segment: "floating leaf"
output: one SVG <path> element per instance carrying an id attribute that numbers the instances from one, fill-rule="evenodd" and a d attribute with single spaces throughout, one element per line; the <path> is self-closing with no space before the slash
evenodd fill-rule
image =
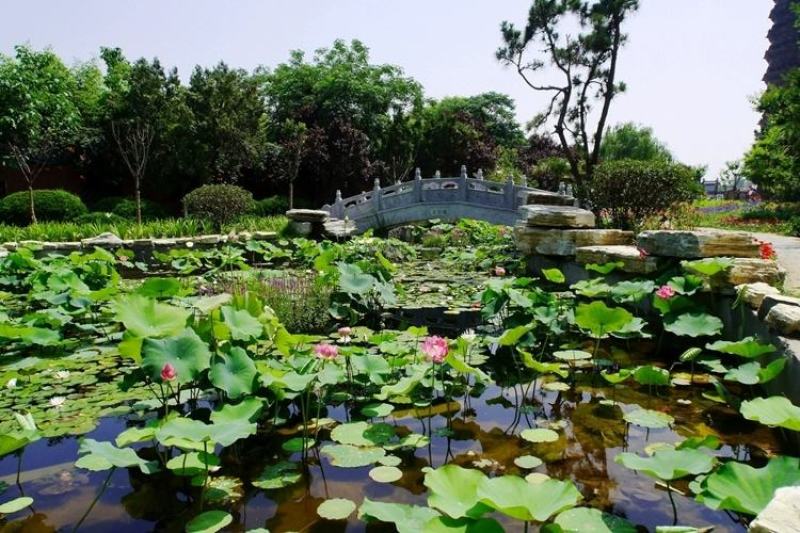
<path id="1" fill-rule="evenodd" d="M 635 526 L 623 518 L 592 508 L 581 507 L 567 510 L 559 514 L 553 522 L 559 526 L 564 533 L 636 533 L 637 530 Z"/>
<path id="2" fill-rule="evenodd" d="M 527 429 L 521 432 L 520 436 L 525 440 L 534 443 L 541 443 L 554 442 L 559 439 L 559 434 L 552 430 L 544 428 L 536 428 L 532 429 Z"/>
<path id="3" fill-rule="evenodd" d="M 684 313 L 671 320 L 667 321 L 664 326 L 665 330 L 680 336 L 697 337 L 718 335 L 722 330 L 723 324 L 721 320 L 715 316 L 704 313 Z"/>
<path id="4" fill-rule="evenodd" d="M 176 380 L 180 385 L 199 379 L 201 373 L 208 368 L 211 355 L 207 345 L 192 329 L 188 328 L 178 335 L 162 339 L 144 339 L 142 346 L 142 368 L 154 383 L 162 383 L 161 373 L 164 366 L 168 363 L 173 366 L 177 374 Z"/>
<path id="5" fill-rule="evenodd" d="M 161 303 L 151 298 L 136 294 L 132 294 L 116 301 L 113 306 L 116 320 L 123 323 L 127 330 L 137 337 L 150 338 L 156 338 L 176 335 L 183 331 L 191 314 L 190 310 Z"/>
<path id="6" fill-rule="evenodd" d="M 632 314 L 623 308 L 611 308 L 601 301 L 595 301 L 589 304 L 579 304 L 575 312 L 575 323 L 581 328 L 589 331 L 594 338 L 601 338 L 616 331 L 621 330 L 631 322 L 634 318 Z"/>
<path id="7" fill-rule="evenodd" d="M 15 513 L 30 506 L 34 502 L 34 498 L 24 496 L 23 497 L 19 497 L 7 502 L 0 505 L 0 515 L 7 515 Z"/>
<path id="8" fill-rule="evenodd" d="M 482 503 L 502 513 L 519 520 L 545 522 L 553 515 L 573 506 L 580 500 L 581 496 L 579 492 L 572 482 L 549 479 L 537 484 L 528 483 L 520 477 L 507 475 L 493 478 L 484 478 L 478 488 L 478 494 Z"/>
<path id="9" fill-rule="evenodd" d="M 299 481 L 302 477 L 300 472 L 298 471 L 297 464 L 286 461 L 282 461 L 274 465 L 267 466 L 262 472 L 252 483 L 255 486 L 262 489 L 279 489 L 293 484 Z"/>
<path id="10" fill-rule="evenodd" d="M 680 450 L 668 448 L 663 448 L 655 451 L 652 456 L 644 457 L 629 452 L 619 453 L 614 461 L 630 469 L 640 471 L 652 477 L 665 481 L 670 481 L 690 475 L 695 475 L 708 472 L 712 469 L 715 463 L 715 459 L 705 453 L 698 450 L 689 448 Z"/>
<path id="11" fill-rule="evenodd" d="M 563 351 L 557 351 L 553 353 L 553 357 L 557 359 L 571 363 L 575 363 L 578 361 L 587 360 L 592 358 L 592 354 L 585 351 L 579 350 L 565 350 Z"/>
<path id="12" fill-rule="evenodd" d="M 800 407 L 793 405 L 789 399 L 779 396 L 774 396 L 767 398 L 758 398 L 748 401 L 741 402 L 740 411 L 745 419 L 754 420 L 771 427 L 780 427 L 794 431 L 800 431 Z"/>
<path id="13" fill-rule="evenodd" d="M 722 340 L 706 345 L 707 349 L 724 353 L 736 355 L 744 358 L 751 359 L 775 352 L 777 349 L 773 344 L 763 344 L 757 341 L 756 337 L 748 337 L 737 341 L 724 341 Z"/>
<path id="14" fill-rule="evenodd" d="M 355 511 L 356 507 L 355 503 L 348 499 L 340 498 L 333 498 L 325 501 L 317 507 L 317 514 L 321 517 L 330 520 L 343 520 L 347 518 Z"/>
<path id="15" fill-rule="evenodd" d="M 480 470 L 468 469 L 455 465 L 449 464 L 425 473 L 424 484 L 429 489 L 428 500 L 429 506 L 436 508 L 453 518 L 469 517 L 478 518 L 489 509 L 479 502 L 478 486 L 487 477 Z"/>
<path id="16" fill-rule="evenodd" d="M 394 466 L 379 466 L 369 470 L 369 477 L 373 479 L 374 481 L 382 483 L 391 483 L 400 480 L 403 475 L 402 471 Z"/>
<path id="17" fill-rule="evenodd" d="M 398 533 L 418 533 L 423 531 L 426 523 L 439 516 L 435 510 L 428 507 L 395 503 L 373 501 L 365 497 L 363 502 L 359 508 L 359 519 L 369 519 L 394 524 L 397 529 Z"/>
<path id="18" fill-rule="evenodd" d="M 514 464 L 520 468 L 527 469 L 532 469 L 542 465 L 543 463 L 541 459 L 535 456 L 529 455 L 524 455 L 514 459 Z"/>
<path id="19" fill-rule="evenodd" d="M 254 386 L 257 374 L 256 366 L 245 350 L 239 347 L 231 347 L 229 354 L 221 354 L 217 356 L 218 361 L 211 366 L 209 373 L 209 379 L 215 387 L 225 392 L 230 398 L 235 400 L 254 391 Z"/>
<path id="20" fill-rule="evenodd" d="M 233 522 L 233 518 L 229 513 L 218 510 L 207 511 L 197 516 L 186 525 L 186 533 L 214 533 L 221 530 Z"/>
<path id="21" fill-rule="evenodd" d="M 391 414 L 394 408 L 391 404 L 383 403 L 373 403 L 363 407 L 361 410 L 361 414 L 368 417 L 373 418 L 377 417 L 382 418 L 386 417 Z"/>
<path id="22" fill-rule="evenodd" d="M 334 466 L 350 468 L 367 466 L 376 463 L 385 455 L 385 451 L 381 448 L 373 447 L 360 447 L 347 444 L 341 444 L 337 445 L 328 445 L 322 448 L 322 452 L 330 456 L 331 462 Z"/>
<path id="23" fill-rule="evenodd" d="M 646 428 L 655 429 L 665 428 L 674 422 L 674 418 L 668 414 L 657 411 L 645 409 L 638 409 L 624 414 L 624 420 L 632 424 L 638 425 Z"/>
<path id="24" fill-rule="evenodd" d="M 748 465 L 732 461 L 725 463 L 716 471 L 702 480 L 699 486 L 700 490 L 697 495 L 697 500 L 714 510 L 722 509 L 755 516 L 762 511 L 772 499 L 776 490 L 783 487 L 800 485 L 800 459 L 789 457 L 779 456 L 771 459 L 767 465 L 761 468 L 754 468 Z"/>

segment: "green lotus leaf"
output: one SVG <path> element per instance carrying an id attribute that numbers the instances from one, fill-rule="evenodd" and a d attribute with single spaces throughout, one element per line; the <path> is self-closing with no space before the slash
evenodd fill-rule
<path id="1" fill-rule="evenodd" d="M 684 313 L 671 320 L 667 321 L 664 326 L 665 330 L 679 336 L 698 337 L 718 335 L 722 330 L 723 324 L 721 320 L 715 316 L 704 313 Z"/>
<path id="2" fill-rule="evenodd" d="M 624 262 L 608 262 L 603 264 L 591 263 L 585 265 L 584 268 L 588 271 L 593 271 L 602 275 L 607 275 L 619 268 L 624 268 Z"/>
<path id="3" fill-rule="evenodd" d="M 0 515 L 7 515 L 15 513 L 32 505 L 34 501 L 34 499 L 30 497 L 22 496 L 24 497 L 19 497 L 4 503 L 0 505 Z"/>
<path id="4" fill-rule="evenodd" d="M 302 476 L 298 469 L 298 465 L 287 461 L 283 461 L 273 465 L 267 466 L 257 478 L 252 481 L 253 485 L 259 488 L 267 490 L 272 489 L 278 489 L 292 485 L 300 480 Z"/>
<path id="5" fill-rule="evenodd" d="M 144 339 L 142 346 L 142 368 L 151 380 L 157 383 L 162 383 L 161 371 L 167 363 L 171 364 L 177 373 L 176 380 L 180 385 L 199 379 L 201 373 L 208 369 L 211 355 L 205 342 L 192 329 L 188 328 L 178 335 L 162 339 Z"/>
<path id="6" fill-rule="evenodd" d="M 394 408 L 391 404 L 385 403 L 373 403 L 365 406 L 361 409 L 361 414 L 368 417 L 373 418 L 384 418 L 388 416 L 393 412 Z"/>
<path id="7" fill-rule="evenodd" d="M 532 469 L 542 465 L 543 461 L 539 458 L 535 456 L 529 455 L 524 455 L 514 459 L 514 464 L 520 468 L 525 469 Z"/>
<path id="8" fill-rule="evenodd" d="M 244 395 L 253 393 L 256 377 L 258 373 L 254 362 L 248 355 L 245 350 L 239 347 L 232 347 L 228 354 L 218 354 L 218 361 L 211 365 L 209 376 L 211 383 L 217 388 L 223 391 L 232 399 L 237 399 Z"/>
<path id="9" fill-rule="evenodd" d="M 668 414 L 657 411 L 645 409 L 638 409 L 633 411 L 629 412 L 624 415 L 624 420 L 630 423 L 647 428 L 654 429 L 666 428 L 674 422 L 674 418 Z"/>
<path id="10" fill-rule="evenodd" d="M 542 274 L 546 280 L 552 283 L 558 284 L 562 284 L 566 282 L 566 278 L 564 274 L 560 269 L 556 268 L 552 268 L 548 269 L 541 269 Z"/>
<path id="11" fill-rule="evenodd" d="M 614 461 L 632 470 L 640 471 L 651 477 L 664 481 L 670 481 L 691 475 L 696 475 L 708 472 L 712 469 L 715 463 L 715 458 L 699 450 L 690 448 L 679 450 L 666 447 L 656 450 L 652 456 L 643 457 L 635 454 L 626 452 L 618 454 Z"/>
<path id="12" fill-rule="evenodd" d="M 191 479 L 191 484 L 197 487 L 201 487 L 205 486 L 205 501 L 223 504 L 229 504 L 241 500 L 244 496 L 244 486 L 242 481 L 238 478 L 230 476 L 207 476 L 204 472 Z"/>
<path id="13" fill-rule="evenodd" d="M 418 533 L 424 530 L 425 524 L 440 515 L 436 511 L 428 507 L 396 503 L 380 502 L 364 498 L 359 510 L 358 518 L 362 520 L 374 520 L 394 524 L 397 529 L 398 533 Z"/>
<path id="14" fill-rule="evenodd" d="M 554 523 L 559 526 L 564 533 L 634 533 L 638 530 L 633 524 L 621 517 L 600 511 L 599 509 L 580 507 L 567 510 L 561 513 L 555 518 Z"/>
<path id="15" fill-rule="evenodd" d="M 670 374 L 668 370 L 649 365 L 647 366 L 640 366 L 634 371 L 633 376 L 636 382 L 642 385 L 649 386 L 666 386 L 670 384 Z"/>
<path id="16" fill-rule="evenodd" d="M 375 463 L 385 456 L 385 452 L 382 448 L 372 447 L 362 447 L 345 444 L 339 444 L 324 446 L 321 451 L 330 457 L 332 465 L 347 468 L 353 468 L 367 466 Z"/>
<path id="17" fill-rule="evenodd" d="M 718 436 L 708 435 L 704 437 L 690 437 L 679 443 L 675 447 L 676 450 L 689 449 L 697 449 L 704 447 L 713 450 L 719 449 L 722 443 Z"/>
<path id="18" fill-rule="evenodd" d="M 589 304 L 579 304 L 575 313 L 575 323 L 581 328 L 590 332 L 594 338 L 601 338 L 607 335 L 623 329 L 626 326 L 634 319 L 633 315 L 624 308 L 611 308 L 601 301 L 595 301 Z"/>
<path id="19" fill-rule="evenodd" d="M 604 380 L 605 380 L 612 385 L 616 385 L 625 381 L 631 377 L 632 371 L 628 369 L 620 369 L 619 373 L 609 373 L 604 370 L 600 373 Z"/>
<path id="20" fill-rule="evenodd" d="M 553 357 L 560 360 L 573 363 L 583 360 L 587 360 L 592 358 L 592 354 L 588 352 L 580 350 L 566 350 L 562 351 L 557 351 L 553 353 Z"/>
<path id="21" fill-rule="evenodd" d="M 128 428 L 115 437 L 115 443 L 118 447 L 122 447 L 141 442 L 152 440 L 155 438 L 156 430 L 155 425 L 149 425 L 141 428 L 135 427 Z"/>
<path id="22" fill-rule="evenodd" d="M 375 287 L 376 279 L 372 276 L 363 272 L 361 268 L 354 264 L 340 262 L 337 265 L 339 276 L 339 287 L 344 293 L 359 295 L 364 295 L 368 293 Z"/>
<path id="23" fill-rule="evenodd" d="M 688 296 L 693 294 L 703 287 L 704 282 L 702 278 L 688 273 L 686 276 L 677 277 L 673 277 L 667 284 L 679 294 L 686 295 Z"/>
<path id="24" fill-rule="evenodd" d="M 484 478 L 480 483 L 478 489 L 478 495 L 481 502 L 493 509 L 518 520 L 544 522 L 554 515 L 577 504 L 581 497 L 579 492 L 572 482 L 549 479 L 537 484 L 532 484 L 519 477 L 507 475 L 493 478 Z"/>
<path id="25" fill-rule="evenodd" d="M 296 437 L 288 440 L 281 444 L 281 448 L 285 451 L 291 453 L 295 453 L 302 452 L 305 446 L 306 450 L 314 448 L 317 444 L 317 441 L 311 438 Z"/>
<path id="26" fill-rule="evenodd" d="M 794 431 L 800 431 L 800 407 L 793 405 L 789 399 L 779 396 L 773 396 L 768 398 L 758 398 L 751 400 L 742 402 L 740 409 L 741 414 L 747 419 L 757 421 L 768 426 L 775 427 L 780 427 Z"/>
<path id="27" fill-rule="evenodd" d="M 403 475 L 402 471 L 398 468 L 394 466 L 379 466 L 370 470 L 368 476 L 376 482 L 385 483 L 391 483 L 400 480 Z"/>
<path id="28" fill-rule="evenodd" d="M 524 325 L 505 330 L 497 340 L 498 344 L 502 346 L 516 346 L 521 340 L 524 337 L 533 329 L 533 325 Z"/>
<path id="29" fill-rule="evenodd" d="M 474 469 L 467 469 L 453 464 L 449 464 L 427 472 L 424 479 L 424 485 L 429 489 L 428 500 L 428 505 L 439 510 L 453 518 L 459 518 L 463 517 L 478 518 L 490 509 L 486 505 L 480 504 L 480 498 L 478 494 L 478 487 L 486 477 L 481 471 Z"/>
<path id="30" fill-rule="evenodd" d="M 755 516 L 764 509 L 772 499 L 776 490 L 783 487 L 800 485 L 800 460 L 792 457 L 779 456 L 771 459 L 767 465 L 761 468 L 754 468 L 748 465 L 732 461 L 725 463 L 716 471 L 705 478 L 699 485 L 700 490 L 697 494 L 697 500 L 714 510 L 722 509 Z"/>
<path id="31" fill-rule="evenodd" d="M 344 520 L 350 516 L 356 508 L 356 504 L 351 500 L 340 498 L 333 498 L 325 501 L 317 507 L 317 513 L 320 517 L 330 520 Z"/>
<path id="32" fill-rule="evenodd" d="M 220 408 L 212 412 L 209 419 L 215 424 L 219 424 L 239 422 L 249 423 L 257 421 L 264 407 L 264 401 L 259 398 L 252 397 L 241 401 L 237 404 L 226 403 Z"/>
<path id="33" fill-rule="evenodd" d="M 102 471 L 117 467 L 124 468 L 138 466 L 143 473 L 148 474 L 157 470 L 157 466 L 139 457 L 133 449 L 127 448 L 118 448 L 109 442 L 101 442 L 91 439 L 83 439 L 80 444 L 78 452 L 80 456 L 74 466 L 93 471 Z"/>
<path id="34" fill-rule="evenodd" d="M 207 511 L 193 518 L 186 526 L 186 533 L 214 533 L 221 530 L 233 522 L 233 518 L 229 513 L 218 510 Z"/>
<path id="35" fill-rule="evenodd" d="M 6 433 L 0 435 L 0 457 L 21 449 L 40 438 L 39 432 L 35 430 L 25 430 L 23 431 L 13 431 Z"/>
<path id="36" fill-rule="evenodd" d="M 264 327 L 261 322 L 247 311 L 243 309 L 239 310 L 229 306 L 223 306 L 220 311 L 223 317 L 224 323 L 232 339 L 238 341 L 250 341 L 260 338 L 263 333 Z"/>
<path id="37" fill-rule="evenodd" d="M 135 292 L 140 295 L 151 298 L 167 298 L 179 295 L 182 291 L 180 282 L 176 278 L 153 277 L 145 280 Z"/>
<path id="38" fill-rule="evenodd" d="M 563 368 L 561 363 L 544 363 L 536 360 L 530 353 L 520 350 L 519 351 L 522 357 L 523 364 L 527 367 L 541 374 L 554 374 L 559 376 L 565 378 L 569 375 L 569 371 Z"/>
<path id="39" fill-rule="evenodd" d="M 734 259 L 727 257 L 713 257 L 690 261 L 682 261 L 681 264 L 684 269 L 689 272 L 707 277 L 713 277 L 731 268 L 734 264 Z"/>
<path id="40" fill-rule="evenodd" d="M 192 450 L 203 451 L 207 448 L 213 448 L 213 442 L 211 436 L 211 426 L 201 421 L 182 417 L 168 419 L 163 425 L 156 430 L 156 438 L 158 442 L 165 446 L 175 446 L 184 450 Z"/>
<path id="41" fill-rule="evenodd" d="M 355 422 L 342 424 L 334 428 L 331 432 L 331 439 L 342 444 L 346 444 L 354 446 L 373 447 L 371 446 L 380 445 L 388 441 L 389 439 L 384 440 L 380 438 L 382 433 L 375 434 L 368 436 L 364 434 L 372 427 L 368 422 Z M 389 426 L 391 432 L 391 436 L 394 436 L 394 429 Z M 370 437 L 374 438 L 378 437 L 378 442 L 371 440 Z"/>
<path id="42" fill-rule="evenodd" d="M 534 443 L 543 443 L 554 442 L 559 439 L 559 435 L 557 432 L 550 429 L 542 428 L 534 428 L 523 430 L 520 435 L 522 439 Z"/>
<path id="43" fill-rule="evenodd" d="M 614 301 L 620 303 L 633 303 L 641 301 L 654 291 L 655 287 L 655 282 L 648 280 L 643 281 L 624 281 L 614 285 L 611 292 L 611 296 Z"/>
<path id="44" fill-rule="evenodd" d="M 176 475 L 191 477 L 206 471 L 206 470 L 220 465 L 220 460 L 215 454 L 195 451 L 181 454 L 171 458 L 166 464 L 166 467 Z"/>
<path id="45" fill-rule="evenodd" d="M 761 343 L 754 337 L 749 337 L 736 341 L 725 341 L 721 340 L 706 345 L 706 349 L 734 355 L 749 359 L 753 359 L 767 354 L 774 353 L 777 349 L 774 345 Z"/>
<path id="46" fill-rule="evenodd" d="M 157 338 L 177 335 L 183 331 L 191 314 L 191 310 L 181 308 L 158 302 L 154 299 L 136 294 L 132 294 L 116 300 L 113 305 L 116 320 L 123 323 L 126 329 L 135 336 L 146 338 Z"/>
<path id="47" fill-rule="evenodd" d="M 487 518 L 473 519 L 467 518 L 455 519 L 444 516 L 439 516 L 427 522 L 422 530 L 423 533 L 505 533 L 503 528 L 494 518 Z"/>

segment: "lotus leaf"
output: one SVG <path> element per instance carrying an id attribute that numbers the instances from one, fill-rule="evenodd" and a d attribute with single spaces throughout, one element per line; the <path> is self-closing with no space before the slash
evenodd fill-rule
<path id="1" fill-rule="evenodd" d="M 279 489 L 293 484 L 299 481 L 302 477 L 300 472 L 298 471 L 297 464 L 285 461 L 273 465 L 267 466 L 262 472 L 252 483 L 256 487 L 267 490 L 270 489 Z"/>
<path id="2" fill-rule="evenodd" d="M 652 477 L 665 481 L 670 481 L 690 475 L 695 475 L 705 473 L 711 470 L 716 462 L 714 458 L 699 450 L 690 448 L 679 450 L 666 447 L 656 450 L 651 457 L 643 457 L 629 452 L 619 453 L 614 461 L 630 469 L 640 471 Z"/>
<path id="3" fill-rule="evenodd" d="M 220 311 L 223 317 L 224 323 L 232 339 L 238 341 L 249 341 L 257 339 L 263 334 L 264 326 L 257 319 L 246 310 L 242 309 L 235 309 L 229 306 L 223 306 Z"/>
<path id="4" fill-rule="evenodd" d="M 194 476 L 209 469 L 219 466 L 220 462 L 218 457 L 210 453 L 200 452 L 195 451 L 178 455 L 172 458 L 166 463 L 166 467 L 174 473 L 181 476 Z"/>
<path id="5" fill-rule="evenodd" d="M 548 269 L 541 269 L 542 274 L 546 280 L 552 283 L 558 284 L 562 284 L 566 282 L 566 277 L 560 269 L 556 268 L 552 268 Z"/>
<path id="6" fill-rule="evenodd" d="M 713 257 L 690 261 L 682 261 L 681 265 L 687 271 L 708 277 L 712 277 L 725 271 L 732 267 L 734 264 L 734 259 L 727 257 Z"/>
<path id="7" fill-rule="evenodd" d="M 32 497 L 22 496 L 24 497 L 19 497 L 7 502 L 0 504 L 0 515 L 7 515 L 15 513 L 30 506 L 34 501 Z"/>
<path id="8" fill-rule="evenodd" d="M 654 429 L 666 428 L 667 427 L 674 422 L 674 418 L 668 414 L 657 411 L 645 409 L 639 409 L 629 412 L 624 415 L 624 420 L 630 423 L 647 428 Z"/>
<path id="9" fill-rule="evenodd" d="M 147 279 L 139 286 L 135 292 L 140 295 L 151 298 L 167 298 L 179 295 L 181 292 L 181 284 L 176 278 L 153 277 Z"/>
<path id="10" fill-rule="evenodd" d="M 385 452 L 382 448 L 372 447 L 362 447 L 345 444 L 340 444 L 336 445 L 328 445 L 322 448 L 322 452 L 330 456 L 332 465 L 341 467 L 352 468 L 367 466 L 375 463 L 385 456 Z"/>
<path id="11" fill-rule="evenodd" d="M 751 359 L 775 352 L 777 349 L 773 344 L 764 344 L 757 341 L 755 337 L 748 337 L 737 341 L 724 341 L 722 340 L 706 345 L 707 349 L 724 353 L 736 355 L 744 358 Z"/>
<path id="12" fill-rule="evenodd" d="M 109 442 L 101 442 L 91 439 L 83 439 L 78 450 L 80 457 L 74 464 L 79 468 L 95 471 L 101 471 L 113 468 L 125 468 L 138 466 L 143 473 L 148 474 L 157 470 L 157 466 L 139 457 L 134 450 L 127 448 L 118 448 Z"/>
<path id="13" fill-rule="evenodd" d="M 379 466 L 369 470 L 369 477 L 373 479 L 374 481 L 382 483 L 391 483 L 400 480 L 403 475 L 402 471 L 398 468 L 394 466 Z"/>
<path id="14" fill-rule="evenodd" d="M 684 313 L 666 322 L 664 328 L 668 331 L 676 335 L 694 337 L 711 336 L 719 334 L 722 330 L 723 324 L 721 320 L 715 316 L 704 313 Z"/>
<path id="15" fill-rule="evenodd" d="M 670 373 L 665 369 L 652 366 L 641 366 L 634 371 L 633 376 L 636 382 L 642 385 L 651 386 L 666 386 L 670 384 Z"/>
<path id="16" fill-rule="evenodd" d="M 579 304 L 575 313 L 575 323 L 581 328 L 589 331 L 594 338 L 601 338 L 616 331 L 621 330 L 631 322 L 634 318 L 632 314 L 623 308 L 611 308 L 607 306 L 601 301 L 595 301 L 589 304 Z"/>
<path id="17" fill-rule="evenodd" d="M 455 519 L 444 516 L 440 516 L 431 520 L 424 525 L 423 533 L 503 533 L 504 529 L 494 518 L 488 518 L 473 519 L 467 518 Z"/>
<path id="18" fill-rule="evenodd" d="M 800 431 L 800 407 L 793 405 L 789 399 L 779 396 L 774 396 L 767 398 L 758 398 L 748 401 L 742 402 L 740 409 L 742 415 L 747 419 L 757 421 L 768 426 L 785 428 L 794 431 Z"/>
<path id="19" fill-rule="evenodd" d="M 197 516 L 186 525 L 186 533 L 214 533 L 221 530 L 233 522 L 233 518 L 229 513 L 218 510 L 207 511 Z"/>
<path id="20" fill-rule="evenodd" d="M 524 455 L 514 459 L 514 464 L 520 468 L 527 469 L 532 469 L 542 465 L 543 463 L 541 459 L 535 456 L 529 455 Z"/>
<path id="21" fill-rule="evenodd" d="M 470 517 L 478 518 L 490 509 L 481 503 L 477 488 L 487 478 L 481 471 L 473 469 L 467 469 L 456 465 L 449 464 L 425 473 L 424 484 L 429 489 L 428 500 L 429 506 L 438 509 L 452 518 Z"/>
<path id="22" fill-rule="evenodd" d="M 561 513 L 555 518 L 554 523 L 559 526 L 564 533 L 635 533 L 637 530 L 635 526 L 623 518 L 592 508 L 580 507 L 567 510 Z"/>
<path id="23" fill-rule="evenodd" d="M 559 434 L 552 430 L 544 428 L 535 428 L 531 429 L 527 429 L 522 431 L 520 435 L 524 440 L 534 443 L 541 443 L 554 442 L 559 439 Z"/>
<path id="24" fill-rule="evenodd" d="M 158 302 L 154 299 L 136 294 L 131 294 L 118 300 L 114 303 L 115 317 L 117 321 L 121 322 L 134 336 L 146 338 L 157 338 L 177 335 L 183 331 L 191 314 L 190 310 L 181 308 Z"/>
<path id="25" fill-rule="evenodd" d="M 239 347 L 231 347 L 229 354 L 218 354 L 218 361 L 211 365 L 209 373 L 209 379 L 214 386 L 223 391 L 232 399 L 237 399 L 246 394 L 251 394 L 254 390 L 254 386 L 257 374 L 256 366 L 245 350 Z"/>
<path id="26" fill-rule="evenodd" d="M 428 507 L 396 503 L 378 502 L 365 497 L 363 502 L 359 508 L 359 518 L 363 520 L 370 519 L 394 524 L 397 529 L 398 533 L 418 533 L 424 530 L 425 524 L 439 516 L 435 510 Z"/>
<path id="27" fill-rule="evenodd" d="M 489 507 L 518 520 L 544 522 L 554 515 L 577 504 L 581 497 L 579 492 L 572 482 L 549 479 L 537 484 L 532 484 L 519 477 L 507 475 L 493 478 L 484 478 L 480 483 L 478 489 L 478 495 L 481 502 Z"/>
<path id="28" fill-rule="evenodd" d="M 578 361 L 587 360 L 592 358 L 592 354 L 581 350 L 565 350 L 563 351 L 557 351 L 553 353 L 553 357 L 560 360 L 565 361 L 572 363 L 576 363 Z"/>
<path id="29" fill-rule="evenodd" d="M 341 498 L 333 498 L 325 501 L 317 507 L 317 514 L 321 517 L 330 520 L 343 520 L 350 516 L 356 508 L 355 503 L 350 500 Z"/>
<path id="30" fill-rule="evenodd" d="M 361 414 L 368 417 L 372 418 L 377 417 L 384 418 L 391 414 L 394 408 L 391 404 L 383 403 L 373 403 L 365 406 L 361 409 Z"/>
<path id="31" fill-rule="evenodd" d="M 205 342 L 191 329 L 187 329 L 178 335 L 162 339 L 144 339 L 142 346 L 142 368 L 151 380 L 157 383 L 162 383 L 161 372 L 166 363 L 172 364 L 176 372 L 176 380 L 180 385 L 199 379 L 201 373 L 208 369 L 211 355 Z"/>

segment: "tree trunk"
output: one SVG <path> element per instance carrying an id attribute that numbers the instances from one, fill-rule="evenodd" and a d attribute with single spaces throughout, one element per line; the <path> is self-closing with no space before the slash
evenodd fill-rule
<path id="1" fill-rule="evenodd" d="M 135 192 L 136 210 L 136 214 L 137 224 L 140 225 L 142 224 L 141 194 L 140 182 L 141 180 L 137 177 L 135 180 Z"/>
<path id="2" fill-rule="evenodd" d="M 290 210 L 294 208 L 294 180 L 290 180 L 289 183 L 289 195 L 288 202 L 289 208 Z"/>
<path id="3" fill-rule="evenodd" d="M 31 224 L 36 224 L 37 220 L 35 212 L 35 207 L 34 192 L 33 183 L 29 181 L 28 185 L 29 201 L 29 210 L 30 220 Z"/>

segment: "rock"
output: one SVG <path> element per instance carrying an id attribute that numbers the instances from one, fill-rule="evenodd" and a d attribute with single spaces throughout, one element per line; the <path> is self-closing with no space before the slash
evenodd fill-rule
<path id="1" fill-rule="evenodd" d="M 766 316 L 765 323 L 782 335 L 789 336 L 800 334 L 800 307 L 788 304 L 778 304 L 770 308 Z"/>
<path id="2" fill-rule="evenodd" d="M 749 533 L 800 533 L 800 487 L 784 487 L 776 490 L 771 501 L 751 523 L 748 530 Z"/>
<path id="3" fill-rule="evenodd" d="M 293 209 L 286 212 L 286 216 L 292 221 L 300 222 L 321 223 L 328 219 L 329 213 L 323 210 L 299 209 Z"/>
<path id="4" fill-rule="evenodd" d="M 334 219 L 330 219 L 323 224 L 324 233 L 329 236 L 336 239 L 346 239 L 357 233 L 357 228 L 355 224 L 346 220 Z"/>
<path id="5" fill-rule="evenodd" d="M 780 291 L 776 288 L 766 283 L 760 282 L 738 285 L 736 288 L 742 300 L 754 309 L 758 309 L 762 304 L 766 296 L 771 295 L 780 295 Z"/>
<path id="6" fill-rule="evenodd" d="M 772 295 L 766 295 L 763 300 L 758 312 L 758 317 L 762 320 L 764 320 L 766 316 L 772 308 L 778 305 L 786 305 L 800 307 L 800 299 L 782 294 L 776 294 Z"/>
<path id="7" fill-rule="evenodd" d="M 421 231 L 420 227 L 413 225 L 404 225 L 396 227 L 390 229 L 387 234 L 388 238 L 396 239 L 404 242 L 413 243 L 418 242 Z"/>
<path id="8" fill-rule="evenodd" d="M 775 286 L 781 286 L 786 276 L 786 271 L 776 261 L 763 259 L 751 258 L 736 258 L 732 267 L 725 272 L 724 280 L 727 285 L 733 286 L 752 283 L 764 283 Z"/>
<path id="9" fill-rule="evenodd" d="M 588 264 L 592 263 L 601 264 L 612 262 L 619 262 L 623 264 L 620 270 L 624 272 L 642 274 L 647 274 L 652 273 L 658 270 L 659 263 L 657 258 L 650 256 L 642 256 L 637 247 L 633 246 L 615 245 L 609 246 L 598 246 L 580 247 L 576 249 L 576 261 L 580 264 Z"/>
<path id="10" fill-rule="evenodd" d="M 421 259 L 428 260 L 435 260 L 439 258 L 442 253 L 442 249 L 437 247 L 421 247 L 420 250 L 420 255 Z"/>
<path id="11" fill-rule="evenodd" d="M 527 205 L 545 205 L 568 206 L 575 206 L 575 198 L 571 196 L 562 195 L 554 192 L 541 190 L 536 190 L 527 194 Z"/>
<path id="12" fill-rule="evenodd" d="M 93 238 L 83 239 L 80 243 L 85 247 L 98 246 L 102 247 L 107 246 L 121 246 L 125 242 L 119 237 L 113 233 L 109 232 L 105 232 Z"/>
<path id="13" fill-rule="evenodd" d="M 529 227 L 583 228 L 591 228 L 595 227 L 595 216 L 591 211 L 569 206 L 537 205 L 527 205 L 520 208 L 520 223 Z"/>
<path id="14" fill-rule="evenodd" d="M 289 225 L 290 230 L 296 235 L 302 237 L 308 237 L 312 235 L 313 231 L 313 224 L 310 222 L 303 222 L 292 220 L 290 220 Z"/>
<path id="15" fill-rule="evenodd" d="M 172 248 L 178 246 L 175 239 L 164 238 L 166 239 L 153 239 L 151 244 L 155 247 L 164 248 Z"/>
<path id="16" fill-rule="evenodd" d="M 533 254 L 557 256 L 574 256 L 576 248 L 590 246 L 619 245 L 629 245 L 633 243 L 634 237 L 633 232 L 618 230 L 592 229 L 582 229 L 532 228 L 522 225 L 518 225 L 514 227 L 515 240 L 518 250 L 525 254 Z"/>
<path id="17" fill-rule="evenodd" d="M 754 240 L 751 234 L 746 232 L 710 229 L 688 231 L 676 230 L 666 230 L 646 231 L 639 234 L 637 238 L 639 246 L 651 255 L 687 259 L 727 256 L 732 257 L 755 258 L 760 257 L 759 245 Z"/>
<path id="18" fill-rule="evenodd" d="M 17 243 L 15 242 L 6 242 L 1 245 L 0 246 L 1 247 L 10 252 L 16 250 L 17 248 Z"/>
<path id="19" fill-rule="evenodd" d="M 9 255 L 9 251 L 3 247 L 0 247 L 0 259 L 4 258 Z"/>
<path id="20" fill-rule="evenodd" d="M 213 234 L 209 235 L 196 236 L 193 240 L 193 244 L 210 245 L 215 245 L 227 242 L 227 236 L 219 234 Z"/>
<path id="21" fill-rule="evenodd" d="M 252 240 L 263 241 L 269 241 L 274 240 L 278 237 L 278 233 L 273 231 L 253 231 L 251 237 Z"/>

